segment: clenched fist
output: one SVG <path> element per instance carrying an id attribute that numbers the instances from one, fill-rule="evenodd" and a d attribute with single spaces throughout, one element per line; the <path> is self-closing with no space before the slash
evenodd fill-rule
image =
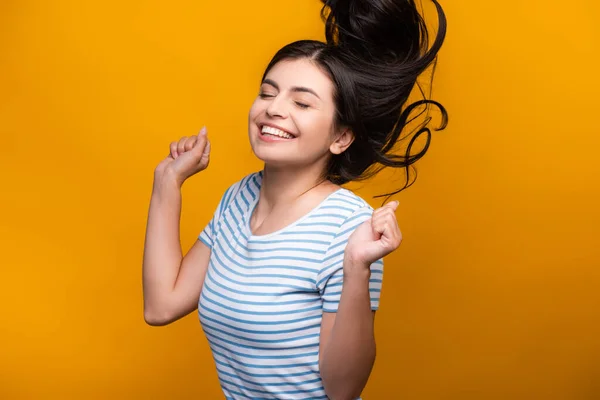
<path id="1" fill-rule="evenodd" d="M 346 246 L 344 257 L 351 262 L 347 265 L 355 266 L 358 265 L 367 268 L 374 262 L 387 255 L 399 247 L 402 240 L 402 235 L 396 219 L 395 212 L 398 206 L 398 202 L 394 201 L 374 211 L 372 217 L 359 226 L 351 235 Z"/>
<path id="2" fill-rule="evenodd" d="M 174 177 L 178 184 L 182 185 L 185 180 L 197 173 L 207 168 L 209 163 L 210 151 L 210 143 L 207 136 L 206 128 L 202 128 L 198 135 L 187 137 L 183 137 L 177 142 L 170 143 L 170 152 L 168 156 L 158 164 L 155 170 L 155 178 L 162 178 L 166 173 Z"/>

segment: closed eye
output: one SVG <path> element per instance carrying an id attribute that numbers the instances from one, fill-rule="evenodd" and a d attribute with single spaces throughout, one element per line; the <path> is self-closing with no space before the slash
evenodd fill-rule
<path id="1" fill-rule="evenodd" d="M 309 105 L 303 103 L 297 102 L 295 102 L 297 106 L 303 109 L 306 109 L 310 107 Z"/>
<path id="2" fill-rule="evenodd" d="M 275 97 L 274 95 L 266 93 L 260 93 L 259 95 L 260 99 L 261 97 L 262 99 Z"/>

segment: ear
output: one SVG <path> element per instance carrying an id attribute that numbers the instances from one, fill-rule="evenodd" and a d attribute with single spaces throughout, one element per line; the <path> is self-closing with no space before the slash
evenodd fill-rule
<path id="1" fill-rule="evenodd" d="M 343 128 L 337 135 L 337 137 L 334 142 L 330 146 L 330 152 L 337 155 L 342 153 L 351 145 L 355 138 L 353 132 L 348 128 Z"/>

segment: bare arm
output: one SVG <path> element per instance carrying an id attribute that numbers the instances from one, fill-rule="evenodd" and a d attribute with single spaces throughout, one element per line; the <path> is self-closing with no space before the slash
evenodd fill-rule
<path id="1" fill-rule="evenodd" d="M 367 382 L 374 364 L 376 351 L 374 332 L 374 318 L 375 312 L 371 310 L 369 288 L 369 275 L 367 269 L 363 275 L 345 276 L 339 305 L 337 313 L 324 313 L 321 328 L 320 355 L 320 371 L 326 393 L 331 400 L 350 400 L 359 397 Z"/>
<path id="2" fill-rule="evenodd" d="M 181 186 L 187 178 L 207 167 L 210 148 L 205 133 L 183 139 L 171 145 L 171 154 L 156 167 L 146 230 L 142 275 L 144 302 L 144 318 L 149 325 L 165 325 L 177 320 L 196 309 L 210 258 L 210 248 L 198 240 L 184 257 L 182 252 L 180 239 L 181 195 Z"/>
<path id="3" fill-rule="evenodd" d="M 319 364 L 325 392 L 331 400 L 351 400 L 359 397 L 367 382 L 375 361 L 376 351 L 374 332 L 374 312 L 371 308 L 370 289 L 371 265 L 399 247 L 402 237 L 395 215 L 398 202 L 395 201 L 374 211 L 370 220 L 366 221 L 356 228 L 349 238 L 344 251 L 343 266 L 343 285 L 337 313 L 324 313 L 321 329 L 320 356 Z"/>
<path id="4" fill-rule="evenodd" d="M 155 184 L 150 204 L 144 252 L 143 270 L 144 318 L 149 325 L 166 325 L 188 314 L 196 309 L 207 268 L 211 250 L 198 239 L 184 258 L 181 251 L 180 236 L 181 190 L 172 179 Z"/>

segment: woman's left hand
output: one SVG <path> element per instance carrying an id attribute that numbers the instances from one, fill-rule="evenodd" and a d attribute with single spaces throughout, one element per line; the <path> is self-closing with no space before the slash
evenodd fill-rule
<path id="1" fill-rule="evenodd" d="M 361 265 L 368 269 L 372 263 L 386 256 L 398 248 L 402 240 L 402 235 L 395 214 L 397 208 L 399 203 L 394 201 L 374 211 L 372 217 L 359 226 L 351 235 L 348 241 L 345 251 L 345 260 L 349 262 L 351 266 Z M 345 266 L 349 263 L 345 262 Z"/>

